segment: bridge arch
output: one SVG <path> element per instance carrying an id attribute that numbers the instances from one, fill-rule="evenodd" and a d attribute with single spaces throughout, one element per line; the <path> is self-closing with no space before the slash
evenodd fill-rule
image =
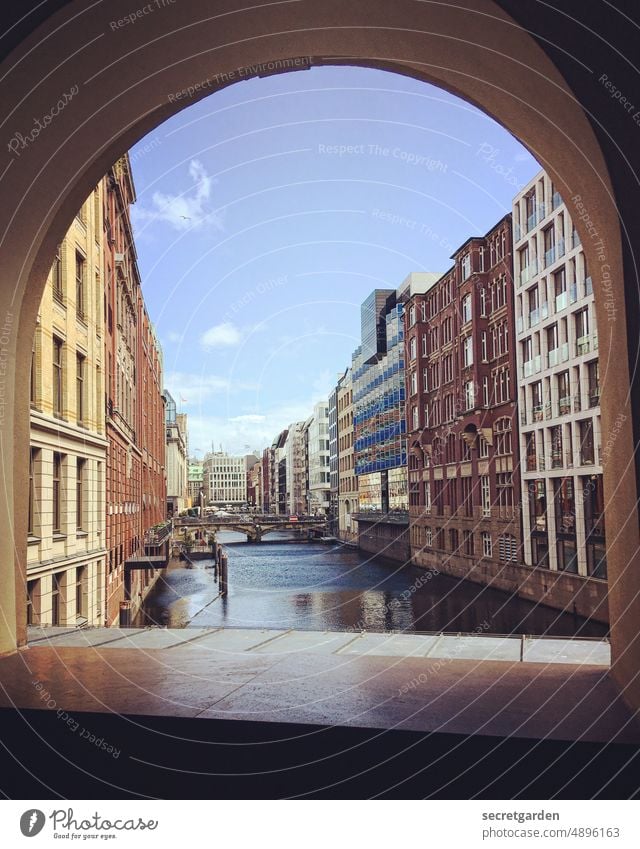
<path id="1" fill-rule="evenodd" d="M 602 433 L 616 435 L 604 473 L 606 500 L 616 508 L 607 512 L 613 674 L 633 702 L 640 706 L 640 641 L 640 565 L 636 469 L 633 464 L 633 434 L 640 412 L 631 406 L 622 237 L 617 206 L 630 206 L 612 186 L 604 150 L 568 81 L 550 54 L 494 0 L 462 0 L 454 5 L 401 0 L 265 2 L 245 3 L 229 0 L 220 9 L 203 0 L 180 0 L 128 26 L 119 24 L 131 11 L 129 0 L 113 0 L 108 4 L 65 4 L 20 42 L 0 66 L 1 121 L 8 138 L 33 126 L 33 116 L 48 115 L 66 92 L 66 102 L 28 148 L 18 152 L 3 150 L 0 163 L 3 203 L 0 213 L 0 319 L 4 373 L 0 422 L 4 470 L 0 517 L 0 653 L 11 653 L 26 642 L 25 582 L 26 578 L 27 456 L 29 437 L 28 375 L 36 315 L 54 251 L 84 199 L 117 157 L 160 123 L 213 90 L 246 76 L 274 69 L 328 64 L 359 65 L 395 71 L 439 86 L 471 102 L 509 129 L 546 168 L 563 196 L 579 195 L 607 251 L 605 264 L 583 220 L 576 222 L 594 278 L 601 352 L 616 369 L 607 368 L 602 398 Z M 604 296 L 616 305 L 617 321 L 608 321 Z"/>

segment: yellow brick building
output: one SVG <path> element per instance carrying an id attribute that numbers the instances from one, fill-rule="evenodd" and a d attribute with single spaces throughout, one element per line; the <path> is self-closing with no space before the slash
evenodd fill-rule
<path id="1" fill-rule="evenodd" d="M 102 181 L 84 204 L 59 247 L 43 295 L 34 340 L 31 375 L 31 404 L 29 529 L 27 573 L 28 585 L 28 620 L 30 624 L 74 626 L 104 624 L 106 543 L 105 514 L 106 450 L 104 398 L 103 279 L 102 243 L 103 223 L 103 185 Z"/>

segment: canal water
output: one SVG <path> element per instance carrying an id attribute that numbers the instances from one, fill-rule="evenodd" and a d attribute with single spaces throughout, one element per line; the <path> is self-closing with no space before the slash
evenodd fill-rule
<path id="1" fill-rule="evenodd" d="M 328 630 L 484 632 L 482 633 L 598 637 L 607 634 L 606 626 L 519 599 L 503 592 L 409 566 L 402 566 L 364 554 L 356 549 L 320 543 L 291 543 L 285 534 L 269 534 L 269 542 L 248 545 L 240 535 L 229 532 L 218 535 L 228 554 L 229 596 L 220 599 L 212 561 L 196 561 L 193 566 L 174 560 L 149 594 L 135 626 L 161 625 L 173 628 L 194 627 L 225 627 Z"/>

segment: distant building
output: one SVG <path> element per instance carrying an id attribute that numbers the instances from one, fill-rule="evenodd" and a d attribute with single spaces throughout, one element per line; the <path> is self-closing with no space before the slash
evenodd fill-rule
<path id="1" fill-rule="evenodd" d="M 357 523 L 354 517 L 358 512 L 358 495 L 357 478 L 355 474 L 353 440 L 353 410 L 351 369 L 347 369 L 337 386 L 337 425 L 339 478 L 338 495 L 338 536 L 345 541 L 357 541 Z"/>
<path id="2" fill-rule="evenodd" d="M 274 459 L 273 458 L 274 450 L 271 446 L 263 450 L 261 465 L 262 481 L 260 496 L 260 507 L 265 514 L 275 512 L 272 500 L 272 480 Z"/>
<path id="3" fill-rule="evenodd" d="M 285 443 L 286 475 L 286 496 L 287 512 L 291 514 L 300 514 L 306 511 L 306 483 L 304 422 L 295 422 L 290 425 Z"/>
<path id="4" fill-rule="evenodd" d="M 269 512 L 277 514 L 283 514 L 287 513 L 286 478 L 286 442 L 288 434 L 288 429 L 284 429 L 273 441 L 269 456 L 269 502 L 270 508 Z"/>
<path id="5" fill-rule="evenodd" d="M 247 503 L 247 474 L 245 456 L 232 456 L 223 452 L 207 453 L 204 459 L 204 484 L 209 505 L 221 507 L 241 507 Z"/>
<path id="6" fill-rule="evenodd" d="M 329 462 L 330 484 L 329 525 L 330 533 L 337 536 L 338 532 L 339 496 L 339 454 L 338 431 L 338 393 L 337 386 L 332 389 L 328 400 L 329 422 Z"/>
<path id="7" fill-rule="evenodd" d="M 248 467 L 247 476 L 247 502 L 250 507 L 257 508 L 262 512 L 262 461 L 255 458 L 256 462 L 251 463 Z"/>
<path id="8" fill-rule="evenodd" d="M 308 513 L 313 514 L 329 515 L 330 501 L 329 432 L 329 410 L 327 402 L 320 402 L 314 406 L 313 415 L 306 429 L 307 433 L 308 457 Z"/>
<path id="9" fill-rule="evenodd" d="M 202 507 L 206 506 L 206 495 L 204 489 L 204 467 L 203 462 L 196 459 L 190 459 L 188 462 L 188 498 L 191 507 Z"/>
<path id="10" fill-rule="evenodd" d="M 187 508 L 188 487 L 187 478 L 187 433 L 183 428 L 186 424 L 186 415 L 177 413 L 175 400 L 166 389 L 164 393 L 165 403 L 166 456 L 167 482 L 167 516 L 176 516 Z"/>

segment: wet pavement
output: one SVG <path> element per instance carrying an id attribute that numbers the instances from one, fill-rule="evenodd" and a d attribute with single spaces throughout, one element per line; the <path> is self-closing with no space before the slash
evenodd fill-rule
<path id="1" fill-rule="evenodd" d="M 356 549 L 319 543 L 274 542 L 275 534 L 266 543 L 246 544 L 239 535 L 228 533 L 219 535 L 229 555 L 229 595 L 221 599 L 211 561 L 197 561 L 191 568 L 180 562 L 173 562 L 148 596 L 142 613 L 133 624 L 137 626 L 160 625 L 172 628 L 199 627 L 271 628 L 320 631 L 423 632 L 447 632 L 539 635 L 561 637 L 605 637 L 607 626 L 520 599 L 506 593 L 411 566 L 403 566 L 368 556 Z"/>

